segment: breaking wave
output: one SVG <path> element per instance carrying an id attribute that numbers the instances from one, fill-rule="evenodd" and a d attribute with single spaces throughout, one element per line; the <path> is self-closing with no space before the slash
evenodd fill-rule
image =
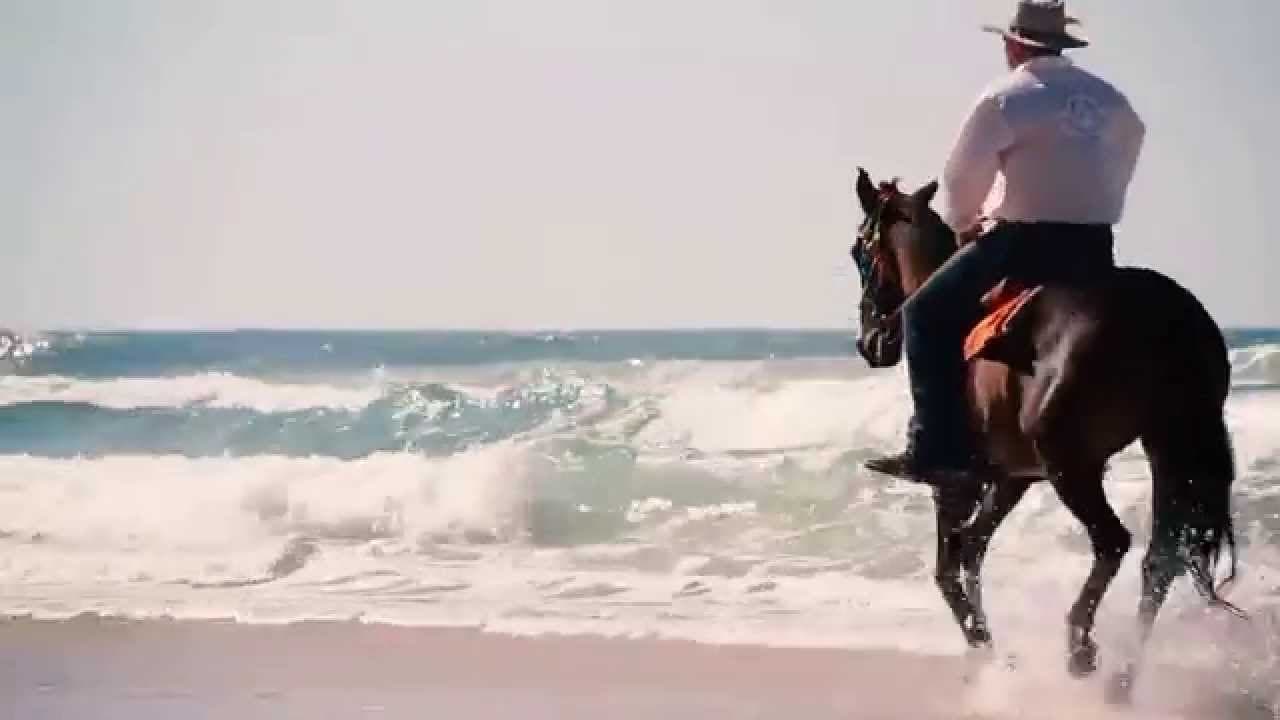
<path id="1" fill-rule="evenodd" d="M 908 417 L 904 371 L 869 371 L 851 357 L 786 356 L 745 360 L 649 359 L 641 352 L 622 359 L 363 368 L 346 372 L 242 374 L 202 366 L 174 376 L 20 373 L 0 379 L 0 611 L 54 617 L 89 611 L 137 616 L 228 617 L 255 622 L 358 617 L 396 623 L 465 624 L 514 631 L 654 632 L 722 641 L 879 645 L 954 652 L 959 638 L 933 587 L 933 506 L 925 489 L 872 476 L 860 464 L 872 453 L 898 446 Z M 1231 598 L 1264 614 L 1280 602 L 1280 401 L 1273 344 L 1262 342 L 1232 350 L 1236 385 L 1227 412 L 1242 473 L 1234 493 L 1246 572 Z M 1036 487 L 1001 530 L 988 566 L 992 619 L 1003 632 L 1043 635 L 1047 623 L 1060 623 L 1091 561 L 1087 536 L 1048 488 Z M 1137 447 L 1117 455 L 1109 471 L 1108 494 L 1140 547 L 1149 520 L 1149 471 Z M 1133 552 L 1099 619 L 1112 638 L 1131 626 L 1140 553 Z M 1202 602 L 1180 584 L 1167 621 L 1187 634 L 1200 632 Z"/>

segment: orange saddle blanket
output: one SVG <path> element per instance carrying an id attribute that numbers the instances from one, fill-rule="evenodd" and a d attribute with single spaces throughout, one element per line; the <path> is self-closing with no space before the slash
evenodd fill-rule
<path id="1" fill-rule="evenodd" d="M 1042 287 L 1029 288 L 1007 280 L 999 284 L 983 298 L 983 305 L 988 309 L 988 313 L 970 332 L 965 340 L 964 351 L 966 361 L 972 360 L 984 354 L 991 346 L 1005 337 L 1019 314 L 1038 293 Z"/>

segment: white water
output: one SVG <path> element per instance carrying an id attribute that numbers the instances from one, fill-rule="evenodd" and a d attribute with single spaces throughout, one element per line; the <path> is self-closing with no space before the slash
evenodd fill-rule
<path id="1" fill-rule="evenodd" d="M 467 431 L 459 452 L 379 452 L 363 457 L 111 453 L 79 458 L 0 455 L 0 613 L 58 618 L 87 612 L 134 617 L 227 618 L 253 623 L 350 618 L 407 625 L 465 625 L 509 634 L 580 633 L 682 637 L 716 643 L 875 647 L 948 654 L 962 651 L 960 635 L 933 584 L 933 507 L 926 490 L 872 476 L 860 467 L 870 453 L 897 447 L 909 412 L 903 371 L 869 373 L 846 361 L 790 360 L 734 363 L 671 362 L 421 371 L 275 383 L 216 373 L 165 379 L 74 380 L 49 378 L 0 378 L 0 416 L 20 425 L 28 403 L 77 403 L 126 412 L 148 407 L 180 409 L 179 418 L 200 418 L 219 408 L 246 411 L 213 416 L 229 433 L 251 420 L 274 433 L 312 422 L 316 449 L 356 431 L 442 433 Z M 1242 578 L 1229 597 L 1254 613 L 1248 624 L 1208 611 L 1184 580 L 1174 589 L 1150 650 L 1157 661 L 1205 665 L 1237 664 L 1231 679 L 1251 698 L 1280 699 L 1280 395 L 1275 392 L 1272 348 L 1234 352 L 1236 391 L 1227 408 L 1241 474 L 1234 493 L 1242 547 Z M 987 563 L 985 600 L 1001 650 L 1036 668 L 1061 668 L 1064 617 L 1091 563 L 1087 537 L 1047 487 L 1036 487 L 1001 529 Z M 1131 634 L 1138 592 L 1138 566 L 1150 516 L 1147 467 L 1136 447 L 1112 461 L 1108 495 L 1136 540 L 1098 618 L 1104 663 L 1116 661 Z M 85 431 L 153 433 L 153 425 L 118 425 L 112 418 Z M 344 419 L 326 426 L 311 420 L 337 410 Z M 422 416 L 418 426 L 391 423 L 406 413 Z M 981 686 L 1004 698 L 998 676 Z"/>
<path id="2" fill-rule="evenodd" d="M 264 412 L 283 412 L 316 408 L 359 410 L 380 397 L 381 386 L 370 382 L 348 387 L 331 385 L 275 383 L 223 373 L 207 373 L 170 378 L 117 378 L 97 380 L 48 376 L 0 376 L 0 407 L 39 402 L 80 403 L 121 410 L 155 407 L 183 407 L 192 406 L 255 409 Z"/>
<path id="3" fill-rule="evenodd" d="M 1242 384 L 1280 384 L 1280 345 L 1260 345 L 1232 350 L 1230 356 L 1233 373 L 1233 381 Z"/>
<path id="4" fill-rule="evenodd" d="M 821 645 L 883 645 L 938 652 L 958 651 L 959 636 L 932 585 L 932 506 L 923 489 L 869 476 L 858 465 L 869 452 L 898 445 L 907 414 L 902 372 L 855 374 L 842 363 L 764 363 L 712 364 L 684 363 L 597 370 L 593 380 L 626 398 L 618 403 L 576 400 L 535 430 L 443 458 L 393 452 L 359 459 L 113 455 L 90 460 L 0 455 L 0 611 L 58 617 L 86 611 L 142 616 L 229 617 L 258 622 L 341 617 L 415 624 L 467 624 L 514 632 L 655 633 L 708 640 Z M 1036 488 L 1002 529 L 988 563 L 988 602 L 997 631 L 1014 638 L 1060 638 L 1061 620 L 1089 566 L 1088 539 L 1047 488 Z M 1280 411 L 1271 392 L 1242 390 L 1230 403 L 1229 416 L 1242 472 L 1236 495 L 1245 547 L 1243 578 L 1231 597 L 1263 612 L 1280 598 L 1279 516 Z M 37 387 L 94 403 L 179 402 L 188 399 L 266 409 L 360 405 L 378 390 L 275 385 L 225 376 L 167 380 L 57 383 L 8 379 L 6 392 Z M 1137 564 L 1149 514 L 1145 462 L 1132 448 L 1114 461 L 1108 493 L 1137 540 L 1099 621 L 1112 638 L 1125 634 L 1137 598 Z M 1183 583 L 1171 599 L 1164 635 L 1207 639 L 1222 629 Z M 470 377 L 475 398 L 500 394 L 501 387 Z M 530 383 L 517 372 L 503 383 Z M 1241 367 L 1257 368 L 1257 354 Z"/>
<path id="5" fill-rule="evenodd" d="M 111 409 L 204 407 L 253 409 L 265 413 L 317 409 L 360 410 L 386 394 L 389 389 L 413 383 L 444 383 L 480 400 L 491 399 L 503 389 L 535 382 L 542 370 L 536 367 L 494 366 L 490 367 L 426 368 L 416 371 L 372 371 L 363 375 L 290 382 L 270 381 L 220 372 L 193 374 L 176 377 L 122 377 L 106 379 L 88 379 L 51 376 L 0 375 L 0 407 L 37 402 L 83 403 Z M 698 406 L 698 402 L 731 402 L 724 390 L 749 387 L 764 395 L 786 383 L 793 407 L 786 408 L 790 422 L 801 416 L 826 417 L 802 404 L 827 390 L 840 394 L 854 390 L 846 382 L 864 372 L 859 364 L 845 359 L 705 363 L 680 360 L 649 365 L 637 360 L 624 364 L 582 364 L 569 368 L 569 374 L 582 374 L 643 389 L 683 390 L 672 401 L 687 403 L 692 412 L 710 416 L 718 409 L 733 411 L 740 408 L 727 406 Z M 1280 385 L 1280 345 L 1258 345 L 1230 350 L 1233 383 L 1240 387 Z M 808 377 L 825 380 L 798 391 L 794 381 Z M 862 396 L 856 406 L 866 408 L 871 399 Z"/>

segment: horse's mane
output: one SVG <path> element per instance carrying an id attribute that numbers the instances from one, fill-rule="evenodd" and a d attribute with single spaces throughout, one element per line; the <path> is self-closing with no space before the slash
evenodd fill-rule
<path id="1" fill-rule="evenodd" d="M 923 218 L 917 217 L 917 212 L 911 206 L 911 196 L 901 190 L 899 186 L 902 177 L 895 176 L 891 180 L 878 183 L 877 190 L 881 204 L 881 218 L 890 218 L 911 223 L 921 222 Z M 937 235 L 927 235 L 930 241 L 922 250 L 928 261 L 935 266 L 941 265 L 958 249 L 955 235 L 942 223 L 947 232 Z M 926 207 L 925 213 L 934 212 Z"/>

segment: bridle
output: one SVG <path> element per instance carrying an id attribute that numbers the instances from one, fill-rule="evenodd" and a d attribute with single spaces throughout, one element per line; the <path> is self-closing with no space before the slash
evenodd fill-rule
<path id="1" fill-rule="evenodd" d="M 863 304 L 878 327 L 884 327 L 895 319 L 905 299 L 900 271 L 889 247 L 886 235 L 891 227 L 899 222 L 912 223 L 911 215 L 896 202 L 902 195 L 894 183 L 881 183 L 875 209 L 866 219 L 860 229 L 856 243 L 852 249 L 852 256 L 859 273 L 863 289 Z M 892 302 L 880 302 L 889 295 L 893 296 Z M 883 311 L 886 306 L 892 307 L 888 312 Z"/>

